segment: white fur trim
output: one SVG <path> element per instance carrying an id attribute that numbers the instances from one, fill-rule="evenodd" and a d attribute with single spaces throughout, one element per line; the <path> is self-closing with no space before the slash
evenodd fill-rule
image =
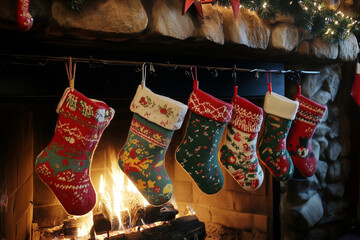
<path id="1" fill-rule="evenodd" d="M 295 118 L 299 104 L 299 102 L 298 101 L 294 101 L 278 94 L 273 92 L 270 94 L 268 91 L 265 96 L 264 106 L 264 110 L 266 113 L 274 115 L 283 118 L 287 119 L 292 120 Z"/>
<path id="2" fill-rule="evenodd" d="M 180 128 L 187 112 L 188 106 L 182 103 L 167 97 L 154 93 L 149 89 L 145 86 L 139 84 L 137 91 L 133 100 L 130 106 L 130 110 L 136 113 L 150 121 L 155 123 L 167 129 L 171 130 L 175 130 Z"/>

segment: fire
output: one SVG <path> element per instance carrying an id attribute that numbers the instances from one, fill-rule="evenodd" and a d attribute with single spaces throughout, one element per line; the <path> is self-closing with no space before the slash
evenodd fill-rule
<path id="1" fill-rule="evenodd" d="M 127 223 L 123 222 L 124 216 L 130 218 L 130 210 L 137 206 L 148 206 L 149 204 L 146 200 L 140 193 L 131 181 L 120 169 L 117 162 L 117 155 L 114 149 L 109 149 L 106 158 L 110 159 L 110 165 L 100 177 L 100 180 L 97 195 L 98 202 L 93 211 L 97 211 L 99 209 L 106 209 L 109 213 L 112 222 L 116 222 L 116 228 L 112 227 L 111 231 L 122 230 L 131 227 L 131 218 Z M 82 223 L 82 224 L 78 229 L 78 238 L 80 238 L 89 235 L 90 230 L 93 225 L 93 216 L 91 212 L 91 220 Z"/>

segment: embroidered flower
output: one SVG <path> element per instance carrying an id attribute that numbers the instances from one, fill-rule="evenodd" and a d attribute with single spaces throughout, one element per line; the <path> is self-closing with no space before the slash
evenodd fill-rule
<path id="1" fill-rule="evenodd" d="M 139 102 L 141 105 L 145 106 L 149 103 L 145 100 L 145 97 L 142 97 Z"/>
<path id="2" fill-rule="evenodd" d="M 173 115 L 173 113 L 172 108 L 167 106 L 167 104 L 163 105 L 165 106 L 160 106 L 159 104 L 159 109 L 160 113 L 167 116 L 168 117 L 172 115 Z"/>
<path id="3" fill-rule="evenodd" d="M 159 181 L 163 178 L 162 177 L 161 175 L 158 175 L 156 179 Z"/>
<path id="4" fill-rule="evenodd" d="M 228 162 L 231 164 L 234 164 L 236 161 L 236 157 L 235 156 L 231 156 L 228 158 Z"/>
<path id="5" fill-rule="evenodd" d="M 154 191 L 152 192 L 160 193 L 160 189 L 161 190 L 159 186 L 155 186 L 155 188 L 154 186 L 152 190 Z"/>

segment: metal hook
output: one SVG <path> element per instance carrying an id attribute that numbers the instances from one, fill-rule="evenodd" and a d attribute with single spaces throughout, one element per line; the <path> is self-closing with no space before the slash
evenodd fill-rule
<path id="1" fill-rule="evenodd" d="M 175 70 L 179 67 L 176 65 L 172 68 L 171 69 L 170 63 L 171 62 L 167 61 L 166 62 L 168 65 L 168 69 L 171 71 Z"/>
<path id="2" fill-rule="evenodd" d="M 158 75 L 156 75 L 154 66 L 151 62 L 150 65 L 149 70 L 150 74 L 154 75 L 155 77 Z"/>
<path id="3" fill-rule="evenodd" d="M 255 73 L 255 80 L 259 79 L 260 78 L 259 73 L 257 70 Z"/>
<path id="4" fill-rule="evenodd" d="M 95 68 L 103 67 L 103 64 L 99 63 L 95 63 L 95 62 L 92 56 L 90 54 L 89 58 L 90 58 L 89 64 L 90 68 L 97 69 Z"/>

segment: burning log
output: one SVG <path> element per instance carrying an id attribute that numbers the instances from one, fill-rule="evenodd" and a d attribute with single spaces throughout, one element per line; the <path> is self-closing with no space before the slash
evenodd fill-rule
<path id="1" fill-rule="evenodd" d="M 99 199 L 101 199 L 98 204 L 93 210 L 93 221 L 94 223 L 93 228 L 97 234 L 104 233 L 106 232 L 111 231 L 111 222 L 112 218 L 111 213 L 111 207 L 110 198 L 108 197 L 103 196 L 103 194 L 99 194 Z"/>
<path id="2" fill-rule="evenodd" d="M 137 230 L 131 231 L 126 231 L 115 236 L 111 236 L 108 240 L 146 240 L 150 239 L 165 240 L 171 239 L 173 240 L 196 239 L 200 240 L 205 239 L 206 235 L 205 227 L 204 223 L 199 221 L 197 217 L 193 215 L 190 215 L 163 222 L 159 222 L 152 224 L 145 225 L 135 228 Z"/>
<path id="3" fill-rule="evenodd" d="M 140 207 L 134 208 L 132 210 L 132 217 L 131 226 L 134 227 L 161 221 L 168 221 L 174 219 L 178 212 L 171 203 L 166 203 L 159 206 L 154 206 L 150 205 L 144 208 Z"/>

